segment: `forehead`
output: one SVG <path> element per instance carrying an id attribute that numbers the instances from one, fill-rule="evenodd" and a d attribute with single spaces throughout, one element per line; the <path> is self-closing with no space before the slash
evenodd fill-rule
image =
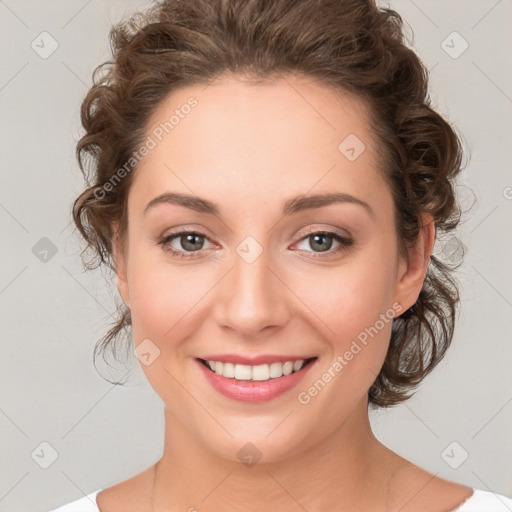
<path id="1" fill-rule="evenodd" d="M 137 195 L 146 197 L 160 193 L 164 187 L 205 196 L 210 194 L 250 191 L 254 194 L 276 195 L 280 198 L 297 193 L 305 193 L 317 184 L 318 192 L 341 187 L 348 193 L 368 195 L 370 184 L 383 185 L 377 169 L 378 159 L 370 125 L 368 108 L 362 99 L 305 78 L 290 76 L 254 83 L 235 77 L 221 79 L 209 85 L 201 84 L 184 87 L 172 92 L 160 105 L 150 118 L 146 135 L 153 139 L 154 147 L 140 163 L 135 176 Z"/>

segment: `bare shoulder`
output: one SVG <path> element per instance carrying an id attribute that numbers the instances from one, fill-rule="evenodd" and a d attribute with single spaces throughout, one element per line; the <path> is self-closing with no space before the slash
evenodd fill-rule
<path id="1" fill-rule="evenodd" d="M 390 494 L 390 502 L 402 512 L 419 512 L 427 510 L 434 512 L 446 512 L 453 511 L 474 493 L 471 487 L 441 478 L 410 462 L 403 459 L 395 472 Z"/>
<path id="2" fill-rule="evenodd" d="M 96 498 L 97 504 L 101 512 L 133 512 L 151 508 L 150 507 L 154 467 L 152 466 L 128 479 L 127 479 L 113 485 L 99 492 Z"/>

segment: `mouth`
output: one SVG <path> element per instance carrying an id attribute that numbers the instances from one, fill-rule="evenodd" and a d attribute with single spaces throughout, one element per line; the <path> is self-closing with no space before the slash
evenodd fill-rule
<path id="1" fill-rule="evenodd" d="M 267 401 L 276 398 L 297 385 L 317 360 L 319 357 L 311 357 L 303 359 L 293 358 L 287 360 L 277 361 L 256 365 L 236 364 L 232 362 L 220 361 L 209 359 L 195 358 L 199 368 L 212 387 L 218 392 L 231 399 L 253 402 Z"/>

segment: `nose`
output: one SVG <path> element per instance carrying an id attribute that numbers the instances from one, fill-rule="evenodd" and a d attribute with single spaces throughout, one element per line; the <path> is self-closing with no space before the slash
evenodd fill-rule
<path id="1" fill-rule="evenodd" d="M 291 293 L 283 282 L 285 280 L 283 276 L 279 276 L 279 267 L 271 261 L 271 256 L 267 251 L 263 251 L 254 261 L 248 260 L 236 253 L 231 270 L 222 281 L 216 300 L 216 319 L 219 326 L 232 329 L 245 338 L 255 338 L 262 330 L 271 331 L 285 325 L 289 317 L 289 309 L 288 305 Z"/>

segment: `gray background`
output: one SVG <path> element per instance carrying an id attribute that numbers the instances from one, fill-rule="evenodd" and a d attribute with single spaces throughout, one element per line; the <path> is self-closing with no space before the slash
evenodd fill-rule
<path id="1" fill-rule="evenodd" d="M 113 287 L 105 284 L 102 272 L 83 273 L 78 252 L 80 245 L 70 223 L 70 205 L 83 186 L 74 155 L 74 146 L 80 135 L 79 105 L 90 84 L 93 67 L 108 58 L 107 36 L 109 24 L 149 2 L 113 0 L 112 1 L 0 1 L 1 75 L 0 79 L 1 149 L 0 221 L 1 233 L 0 301 L 2 325 L 0 420 L 0 511 L 43 511 L 136 474 L 159 458 L 163 440 L 162 405 L 137 368 L 127 387 L 113 386 L 100 377 L 92 364 L 92 347 L 111 321 Z M 511 150 L 512 68 L 510 64 L 512 0 L 394 0 L 389 4 L 402 14 L 414 33 L 413 46 L 431 71 L 431 94 L 434 106 L 459 128 L 472 158 L 459 185 L 464 204 L 471 204 L 471 190 L 475 191 L 477 202 L 456 236 L 455 249 L 463 244 L 468 254 L 458 273 L 462 289 L 462 307 L 453 345 L 445 359 L 410 401 L 393 409 L 370 415 L 376 436 L 402 456 L 447 479 L 512 496 L 512 395 L 511 376 L 512 240 L 510 236 L 512 201 Z M 460 257 L 452 245 L 438 243 L 435 249 L 452 259 Z M 53 54 L 42 59 L 41 52 L 51 49 L 52 40 L 42 32 L 46 30 L 59 45 Z M 455 31 L 470 44 L 467 50 L 456 58 L 464 44 Z"/>

